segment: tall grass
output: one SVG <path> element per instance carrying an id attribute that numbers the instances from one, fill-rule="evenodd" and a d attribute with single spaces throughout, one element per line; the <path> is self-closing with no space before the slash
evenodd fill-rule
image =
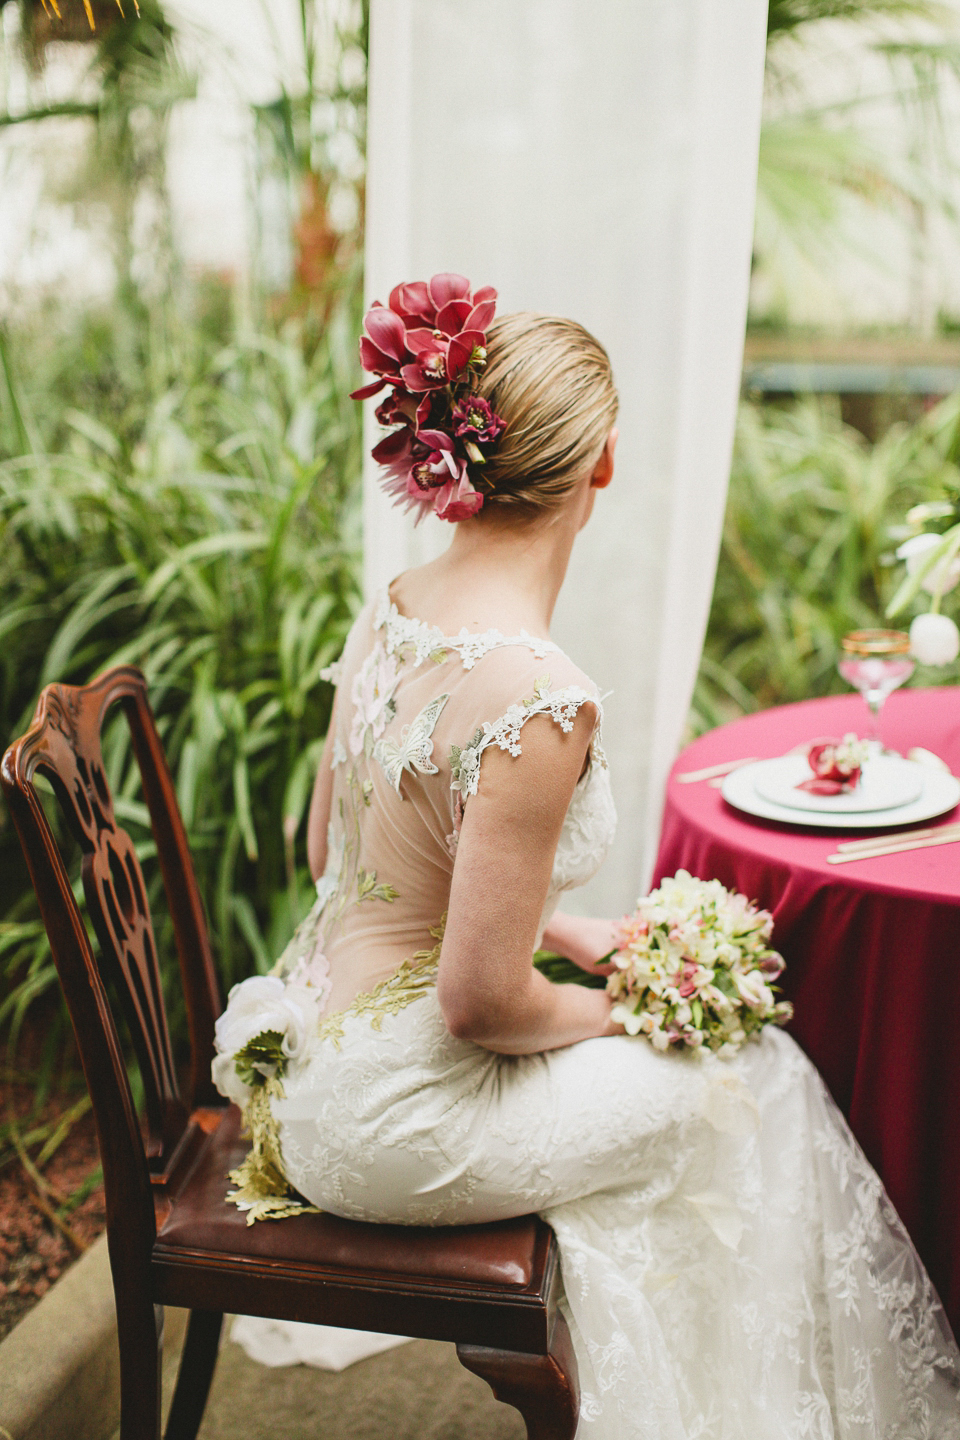
<path id="1" fill-rule="evenodd" d="M 30 358 L 7 341 L 0 356 L 0 707 L 4 744 L 27 726 L 40 688 L 51 680 L 84 682 L 111 664 L 132 663 L 143 667 L 174 776 L 224 985 L 271 964 L 311 899 L 303 845 L 303 821 L 329 714 L 331 691 L 319 672 L 338 653 L 358 601 L 360 429 L 358 407 L 346 397 L 354 384 L 359 288 L 346 288 L 318 340 L 311 344 L 292 320 L 273 334 L 249 335 L 199 356 L 190 377 L 143 396 L 81 410 L 69 405 L 49 420 L 46 445 L 23 378 Z M 52 966 L 10 824 L 0 829 L 0 1017 L 16 1030 L 27 1007 L 54 982 Z M 157 890 L 147 818 L 124 724 L 120 719 L 105 735 L 105 758 L 120 818 L 137 841 L 153 888 Z M 182 1037 L 170 929 L 161 921 L 158 937 L 176 1034 Z"/>
<path id="2" fill-rule="evenodd" d="M 960 479 L 955 459 L 960 411 L 960 396 L 953 396 L 912 425 L 896 425 L 874 444 L 841 422 L 838 403 L 829 397 L 774 408 L 747 400 L 741 406 L 720 559 L 705 647 L 689 722 L 695 734 L 748 711 L 846 689 L 835 667 L 841 636 L 853 628 L 885 625 L 884 611 L 903 571 L 894 554 L 907 509 L 917 501 L 941 496 Z M 957 683 L 957 666 L 918 672 L 917 683 Z"/>

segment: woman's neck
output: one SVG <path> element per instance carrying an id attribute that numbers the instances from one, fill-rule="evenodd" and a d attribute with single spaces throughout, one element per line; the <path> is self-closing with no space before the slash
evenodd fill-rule
<path id="1" fill-rule="evenodd" d="M 463 628 L 479 631 L 494 628 L 511 634 L 522 628 L 532 634 L 547 637 L 555 604 L 564 579 L 581 517 L 569 505 L 540 521 L 520 523 L 507 511 L 457 523 L 450 548 L 434 562 L 404 573 L 390 592 L 402 612 L 437 625 L 448 634 Z"/>

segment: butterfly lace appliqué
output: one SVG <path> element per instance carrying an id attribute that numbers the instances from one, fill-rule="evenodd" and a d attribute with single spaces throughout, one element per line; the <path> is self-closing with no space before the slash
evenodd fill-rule
<path id="1" fill-rule="evenodd" d="M 403 773 L 437 774 L 439 769 L 432 761 L 434 746 L 432 736 L 440 715 L 449 698 L 449 694 L 442 694 L 421 710 L 411 723 L 403 727 L 399 744 L 388 735 L 379 740 L 374 748 L 374 757 L 381 766 L 389 782 L 401 799 L 400 786 Z"/>

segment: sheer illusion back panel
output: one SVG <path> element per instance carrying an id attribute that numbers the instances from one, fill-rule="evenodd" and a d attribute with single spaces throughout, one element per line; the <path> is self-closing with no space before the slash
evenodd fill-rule
<path id="1" fill-rule="evenodd" d="M 330 671 L 337 684 L 328 760 L 334 773 L 325 875 L 319 885 L 320 909 L 312 945 L 329 963 L 333 988 L 328 1009 L 335 1011 L 391 976 L 410 956 L 431 945 L 446 912 L 464 808 L 479 786 L 483 753 L 493 745 L 520 755 L 523 727 L 540 714 L 569 729 L 580 704 L 599 707 L 595 686 L 550 642 L 524 635 L 504 636 L 494 631 L 448 637 L 436 628 L 401 614 L 384 597 L 361 612 L 351 631 L 341 662 Z M 555 890 L 577 881 L 581 867 L 573 834 L 562 848 L 562 872 Z M 598 740 L 592 757 L 595 769 L 604 766 Z M 297 961 L 308 953 L 302 940 L 295 949 Z M 590 807 L 578 799 L 581 820 Z M 288 974 L 292 954 L 280 966 Z"/>

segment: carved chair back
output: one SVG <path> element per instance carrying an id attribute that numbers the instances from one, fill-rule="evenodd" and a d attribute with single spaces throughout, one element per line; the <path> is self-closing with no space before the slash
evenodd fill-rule
<path id="1" fill-rule="evenodd" d="M 139 669 L 117 666 L 85 687 L 51 684 L 41 694 L 30 729 L 4 755 L 0 777 L 25 854 L 73 1024 L 97 1122 L 104 1172 L 108 1214 L 122 1206 L 128 1226 L 141 1231 L 141 1244 L 152 1243 L 154 1224 L 151 1185 L 168 1177 L 188 1134 L 188 1105 L 223 1105 L 210 1080 L 214 1024 L 221 1005 L 202 907 L 173 785 Z M 156 943 L 142 870 L 131 837 L 117 821 L 101 748 L 102 727 L 112 707 L 119 704 L 125 713 L 140 774 L 177 947 L 191 1044 L 191 1095 L 181 1098 L 163 999 Z M 82 883 L 100 950 L 96 955 L 77 904 L 64 860 L 36 790 L 36 775 L 47 777 L 82 855 Z M 140 1068 L 145 1096 L 145 1134 L 137 1120 L 122 1049 L 108 999 L 108 984 L 118 997 Z"/>

